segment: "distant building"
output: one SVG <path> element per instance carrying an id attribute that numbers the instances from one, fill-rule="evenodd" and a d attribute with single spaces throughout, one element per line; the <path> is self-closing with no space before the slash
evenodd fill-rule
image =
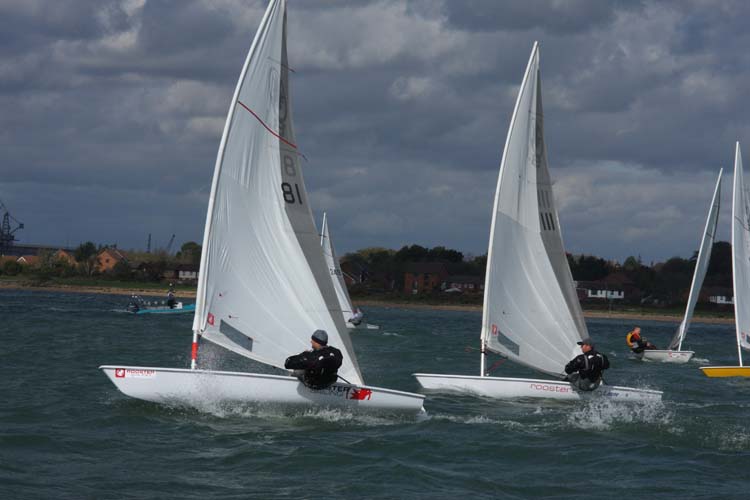
<path id="1" fill-rule="evenodd" d="M 62 249 L 58 249 L 53 255 L 53 259 L 60 261 L 64 261 L 66 263 L 71 266 L 76 266 L 77 263 L 72 253 Z"/>
<path id="2" fill-rule="evenodd" d="M 181 282 L 197 282 L 199 270 L 199 266 L 197 266 L 190 264 L 181 264 L 176 267 L 175 271 L 177 280 Z"/>
<path id="3" fill-rule="evenodd" d="M 701 295 L 708 297 L 708 302 L 721 305 L 734 305 L 733 294 L 733 289 L 724 287 L 707 287 Z"/>
<path id="4" fill-rule="evenodd" d="M 103 272 L 112 271 L 118 262 L 123 261 L 128 262 L 125 256 L 119 249 L 112 247 L 106 247 L 100 251 L 96 258 L 96 271 Z"/>
<path id="5" fill-rule="evenodd" d="M 40 262 L 40 257 L 37 255 L 24 255 L 17 258 L 16 262 L 24 266 L 37 266 Z"/>
<path id="6" fill-rule="evenodd" d="M 482 293 L 484 290 L 484 278 L 480 276 L 460 275 L 451 275 L 446 278 L 441 285 L 441 290 L 448 292 L 475 293 Z"/>
<path id="7" fill-rule="evenodd" d="M 607 301 L 611 300 L 624 301 L 639 301 L 642 294 L 640 289 L 623 273 L 614 273 L 601 280 L 591 281 L 579 281 L 574 283 L 580 300 Z"/>
<path id="8" fill-rule="evenodd" d="M 448 276 L 447 270 L 444 264 L 440 263 L 413 263 L 406 266 L 404 276 L 404 293 L 419 294 L 439 290 L 441 284 L 445 281 Z"/>

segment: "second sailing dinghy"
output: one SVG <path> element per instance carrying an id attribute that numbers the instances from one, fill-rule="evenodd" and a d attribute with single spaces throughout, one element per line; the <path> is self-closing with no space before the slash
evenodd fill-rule
<path id="1" fill-rule="evenodd" d="M 377 330 L 380 326 L 362 322 L 363 313 L 358 309 L 354 307 L 347 289 L 339 262 L 337 257 L 335 251 L 328 227 L 327 213 L 324 213 L 321 234 L 321 244 L 328 269 L 346 325 L 350 329 L 370 329 Z"/>
<path id="2" fill-rule="evenodd" d="M 308 203 L 294 135 L 288 80 L 286 37 L 286 0 L 271 0 L 244 64 L 232 101 L 217 156 L 206 221 L 193 330 L 191 369 L 112 365 L 100 367 L 121 392 L 129 396 L 153 402 L 202 405 L 207 402 L 336 407 L 365 411 L 420 412 L 423 405 L 423 395 L 365 386 L 326 265 Z M 238 354 L 280 369 L 288 356 L 310 348 L 310 335 L 319 328 L 328 332 L 329 344 L 342 350 L 341 381 L 323 390 L 312 390 L 288 375 L 216 371 L 197 368 L 198 345 L 200 340 L 208 340 Z"/>
<path id="3" fill-rule="evenodd" d="M 497 398 L 547 398 L 572 400 L 595 397 L 634 401 L 660 400 L 662 393 L 657 391 L 603 385 L 591 392 L 581 392 L 564 379 L 564 365 L 581 352 L 577 342 L 589 336 L 573 283 L 562 241 L 558 216 L 555 208 L 543 134 L 543 125 L 538 46 L 535 42 L 518 96 L 505 145 L 495 197 L 488 253 L 481 338 L 480 376 L 427 374 L 419 373 L 413 374 L 424 389 L 466 392 Z M 556 379 L 503 378 L 486 376 L 484 353 L 488 350 Z"/>
<path id="4" fill-rule="evenodd" d="M 750 207 L 744 180 L 742 160 L 739 142 L 736 142 L 732 204 L 732 232 L 731 236 L 735 323 L 736 338 L 739 366 L 721 366 L 699 367 L 707 377 L 750 377 L 750 366 L 743 366 L 742 349 L 750 350 Z"/>
<path id="5" fill-rule="evenodd" d="M 690 323 L 708 267 L 715 236 L 720 207 L 720 192 L 723 169 L 720 169 L 700 246 L 686 308 L 685 315 L 667 350 L 648 349 L 636 355 L 643 360 L 680 364 L 688 362 L 694 356 L 694 351 L 682 351 L 682 345 Z"/>

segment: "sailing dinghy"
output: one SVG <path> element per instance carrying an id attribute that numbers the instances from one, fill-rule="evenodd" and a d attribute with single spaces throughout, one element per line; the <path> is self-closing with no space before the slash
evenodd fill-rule
<path id="1" fill-rule="evenodd" d="M 739 142 L 736 142 L 732 204 L 732 262 L 736 337 L 739 366 L 721 366 L 699 367 L 705 375 L 712 378 L 719 377 L 750 377 L 750 367 L 743 366 L 742 349 L 750 350 L 750 283 L 750 208 L 748 202 L 745 184 L 743 178 L 743 168 Z"/>
<path id="2" fill-rule="evenodd" d="M 362 315 L 361 311 L 353 306 L 340 266 L 329 231 L 328 226 L 327 214 L 324 211 L 321 235 L 321 245 L 336 294 L 346 325 L 350 329 L 370 329 L 377 330 L 380 326 L 363 322 L 356 324 L 351 321 L 358 315 L 361 322 Z"/>
<path id="3" fill-rule="evenodd" d="M 495 197 L 488 253 L 481 338 L 480 376 L 427 374 L 419 373 L 414 374 L 421 386 L 429 390 L 467 392 L 495 398 L 546 398 L 572 400 L 594 397 L 631 401 L 660 400 L 662 393 L 658 391 L 602 385 L 594 391 L 582 392 L 564 379 L 564 365 L 581 352 L 576 343 L 589 336 L 574 286 L 563 245 L 547 162 L 544 138 L 539 63 L 539 49 L 535 42 L 518 96 L 505 145 Z M 556 379 L 503 378 L 486 376 L 485 355 L 488 350 Z"/>
<path id="4" fill-rule="evenodd" d="M 676 332 L 667 350 L 661 350 L 649 349 L 635 355 L 645 360 L 680 364 L 688 362 L 694 356 L 694 351 L 682 351 L 682 345 L 685 337 L 698 299 L 700 290 L 706 274 L 714 241 L 720 208 L 720 192 L 723 169 L 720 169 L 700 246 L 686 308 L 685 315 Z"/>
<path id="5" fill-rule="evenodd" d="M 231 103 L 217 157 L 207 212 L 193 329 L 191 369 L 114 365 L 100 367 L 121 392 L 131 397 L 161 403 L 201 406 L 208 402 L 263 404 L 298 407 L 321 406 L 363 411 L 422 412 L 424 395 L 365 386 L 319 243 L 304 184 L 294 134 L 288 82 L 286 0 L 271 0 L 249 51 Z M 338 373 L 343 381 L 323 390 L 311 390 L 293 376 L 197 369 L 198 342 L 208 340 L 240 355 L 280 369 L 287 357 L 309 348 L 311 334 L 319 328 L 328 332 L 329 344 L 341 349 L 344 361 Z"/>

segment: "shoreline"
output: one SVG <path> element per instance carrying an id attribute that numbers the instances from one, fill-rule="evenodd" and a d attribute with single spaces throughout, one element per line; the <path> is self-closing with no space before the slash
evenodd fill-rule
<path id="1" fill-rule="evenodd" d="M 12 282 L 0 282 L 0 290 L 24 290 L 66 293 L 85 293 L 119 295 L 129 296 L 133 294 L 158 297 L 166 294 L 166 290 L 156 290 L 152 288 L 125 288 L 101 286 L 69 285 L 41 285 L 37 286 Z M 368 306 L 431 310 L 477 312 L 482 312 L 482 306 L 465 304 L 422 304 L 366 299 L 364 300 L 354 300 L 358 306 Z M 641 321 L 648 320 L 680 323 L 682 315 L 653 313 L 619 312 L 612 312 L 593 310 L 583 310 L 585 318 L 616 319 Z M 734 317 L 723 317 L 703 316 L 696 314 L 692 320 L 696 322 L 718 324 L 734 324 Z M 194 299 L 196 295 L 196 290 L 177 290 L 178 298 Z"/>

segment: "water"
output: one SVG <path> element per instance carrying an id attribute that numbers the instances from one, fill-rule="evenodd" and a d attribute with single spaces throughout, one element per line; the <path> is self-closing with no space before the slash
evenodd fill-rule
<path id="1" fill-rule="evenodd" d="M 192 315 L 136 316 L 122 313 L 127 297 L 0 290 L 3 396 L 0 402 L 0 498 L 150 499 L 341 498 L 595 498 L 614 496 L 676 498 L 747 498 L 746 468 L 750 462 L 750 433 L 746 421 L 750 408 L 750 380 L 705 378 L 697 368 L 702 364 L 737 364 L 732 325 L 694 324 L 685 346 L 696 351 L 697 361 L 681 366 L 636 362 L 626 352 L 624 336 L 634 323 L 611 320 L 589 320 L 591 333 L 614 366 L 606 373 L 609 383 L 664 390 L 664 402 L 646 405 L 577 402 L 507 402 L 464 396 L 430 395 L 426 401 L 427 417 L 376 417 L 329 410 L 315 410 L 281 413 L 243 408 L 225 408 L 208 411 L 170 408 L 126 398 L 96 369 L 101 363 L 184 367 L 188 366 Z M 367 383 L 416 392 L 412 371 L 476 374 L 479 354 L 463 350 L 468 345 L 476 347 L 481 316 L 475 312 L 451 312 L 368 307 L 368 320 L 383 328 L 352 334 Z M 677 324 L 640 321 L 646 338 L 665 346 Z M 218 350 L 204 349 L 215 364 L 234 369 L 248 368 L 250 364 Z M 500 376 L 532 375 L 527 371 L 503 362 L 495 373 Z"/>

